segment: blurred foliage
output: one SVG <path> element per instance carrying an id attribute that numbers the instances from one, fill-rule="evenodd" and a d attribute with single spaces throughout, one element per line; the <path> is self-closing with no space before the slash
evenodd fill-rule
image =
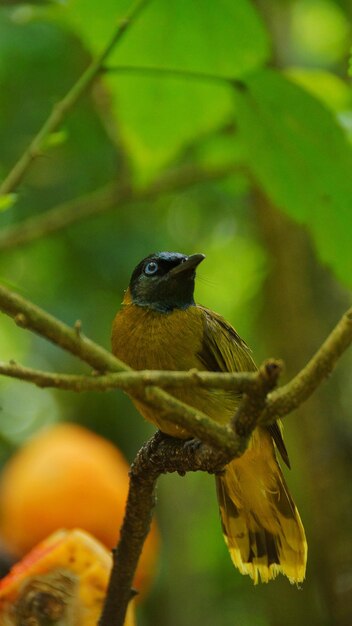
<path id="1" fill-rule="evenodd" d="M 347 139 L 336 123 L 334 116 L 323 108 L 320 102 L 273 71 L 264 70 L 249 78 L 244 91 L 238 94 L 238 121 L 240 133 L 247 148 L 249 167 L 253 170 L 264 189 L 276 204 L 297 220 L 308 225 L 323 260 L 331 264 L 342 279 L 351 285 L 352 261 L 349 250 L 351 218 L 350 201 L 352 197 L 352 151 Z"/>
<path id="2" fill-rule="evenodd" d="M 199 3 L 154 0 L 138 18 L 106 65 L 169 68 L 240 79 L 244 89 L 234 89 L 230 84 L 116 71 L 104 74 L 66 118 L 63 126 L 48 138 L 43 150 L 14 196 L 6 196 L 0 207 L 0 228 L 15 224 L 115 180 L 122 185 L 147 185 L 155 177 L 184 168 L 212 168 L 233 163 L 234 173 L 225 179 L 211 180 L 141 202 L 122 205 L 26 246 L 7 251 L 0 256 L 0 279 L 15 286 L 22 294 L 73 326 L 78 317 L 86 334 L 108 348 L 111 323 L 136 262 L 155 249 L 204 252 L 208 258 L 199 270 L 196 299 L 226 316 L 254 349 L 255 359 L 283 355 L 290 375 L 299 368 L 323 339 L 348 303 L 352 272 L 350 248 L 352 225 L 351 87 L 347 79 L 352 10 L 348 0 L 243 0 Z M 281 580 L 253 589 L 252 583 L 233 569 L 222 539 L 212 479 L 205 475 L 167 476 L 160 481 L 158 507 L 163 543 L 159 578 L 150 599 L 140 608 L 139 623 L 172 626 L 234 626 L 295 626 L 299 621 L 317 626 L 349 626 L 352 609 L 351 496 L 349 486 L 352 446 L 350 369 L 352 357 L 348 354 L 317 404 L 308 404 L 302 418 L 288 417 L 286 429 L 293 470 L 288 479 L 306 524 L 310 551 L 307 579 L 300 591 Z M 100 51 L 130 4 L 128 0 L 100 3 L 71 0 L 59 3 L 0 3 L 0 175 L 5 177 L 57 102 L 80 76 L 94 54 Z M 45 425 L 62 419 L 81 423 L 116 442 L 130 460 L 154 428 L 144 422 L 121 393 L 76 395 L 72 393 L 37 389 L 21 382 L 1 380 L 0 460 L 5 460 L 15 447 Z M 83 364 L 0 316 L 0 358 L 58 372 L 87 371 Z M 290 216 L 278 218 L 277 208 Z"/>
<path id="3" fill-rule="evenodd" d="M 201 4 L 193 3 L 186 0 L 153 0 L 135 23 L 127 36 L 110 56 L 107 66 L 130 65 L 152 67 L 163 67 L 204 72 L 224 76 L 239 76 L 263 63 L 268 58 L 269 48 L 267 35 L 258 15 L 248 0 L 220 0 L 216 3 L 207 0 Z M 230 90 L 209 84 L 171 78 L 132 77 L 127 75 L 110 76 L 108 82 L 113 99 L 113 107 L 118 116 L 122 136 L 140 177 L 144 180 L 178 154 L 186 145 L 202 135 L 215 129 L 232 117 L 232 100 Z M 95 1 L 77 0 L 62 9 L 61 17 L 82 35 L 87 46 L 94 52 L 99 52 L 113 29 L 111 16 L 122 16 L 130 3 L 125 0 L 117 2 L 113 0 L 104 3 L 104 10 L 98 13 Z"/>

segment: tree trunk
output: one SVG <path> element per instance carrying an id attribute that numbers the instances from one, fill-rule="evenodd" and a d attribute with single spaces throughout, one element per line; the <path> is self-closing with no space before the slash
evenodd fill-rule
<path id="1" fill-rule="evenodd" d="M 303 597 L 282 584 L 281 601 L 277 603 L 277 589 L 272 591 L 274 597 L 271 603 L 272 624 L 292 626 L 298 623 L 316 625 L 350 626 L 352 617 L 352 491 L 350 485 L 352 451 L 344 427 L 347 420 L 341 399 L 342 382 L 337 369 L 329 383 L 316 394 L 287 423 L 286 431 L 297 449 L 291 448 L 295 457 L 293 474 L 287 478 L 292 486 L 300 471 L 297 465 L 301 464 L 300 484 L 294 490 L 306 529 L 309 548 L 307 578 L 303 586 Z M 285 359 L 287 376 L 291 377 L 305 364 L 339 317 L 346 306 L 347 297 L 332 278 L 331 274 L 316 262 L 307 233 L 271 206 L 258 192 L 255 200 L 260 233 L 269 256 L 270 269 L 265 288 L 264 309 L 258 321 L 262 335 L 268 337 L 265 353 Z"/>

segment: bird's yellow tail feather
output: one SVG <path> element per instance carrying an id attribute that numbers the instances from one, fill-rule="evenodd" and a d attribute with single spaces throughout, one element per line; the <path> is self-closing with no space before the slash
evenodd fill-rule
<path id="1" fill-rule="evenodd" d="M 226 468 L 224 475 L 216 477 L 217 490 L 224 536 L 233 562 L 242 574 L 248 574 L 256 585 L 259 581 L 267 582 L 281 573 L 288 577 L 291 583 L 298 583 L 304 580 L 307 555 L 307 545 L 304 529 L 297 509 L 290 495 L 280 468 L 272 450 L 267 454 L 254 454 L 250 449 L 244 456 L 231 462 Z"/>

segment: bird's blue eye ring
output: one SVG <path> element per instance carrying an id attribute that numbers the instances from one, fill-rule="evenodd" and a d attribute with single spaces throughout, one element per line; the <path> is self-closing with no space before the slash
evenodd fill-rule
<path id="1" fill-rule="evenodd" d="M 149 276 L 153 275 L 158 271 L 159 267 L 158 268 L 158 263 L 154 261 L 149 261 L 151 262 L 148 262 L 144 269 L 144 273 Z"/>

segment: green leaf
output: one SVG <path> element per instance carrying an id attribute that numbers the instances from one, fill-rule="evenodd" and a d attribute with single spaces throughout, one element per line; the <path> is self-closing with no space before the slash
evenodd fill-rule
<path id="1" fill-rule="evenodd" d="M 342 130 L 332 113 L 312 96 L 274 71 L 263 70 L 246 79 L 244 89 L 237 92 L 238 119 L 239 131 L 246 148 L 248 165 L 265 191 L 276 205 L 296 220 L 308 226 L 321 259 L 333 268 L 341 280 L 352 286 L 352 263 L 351 244 L 352 222 L 352 150 Z"/>
<path id="2" fill-rule="evenodd" d="M 44 151 L 61 145 L 66 142 L 68 137 L 68 133 L 66 129 L 62 129 L 51 133 L 46 137 L 41 146 L 41 149 Z"/>
<path id="3" fill-rule="evenodd" d="M 186 0 L 153 0 L 131 27 L 108 61 L 108 65 L 127 65 L 155 67 L 202 72 L 219 76 L 238 77 L 261 66 L 268 59 L 269 49 L 267 34 L 255 10 L 249 0 L 203 0 L 197 3 Z M 233 113 L 233 103 L 230 90 L 220 85 L 206 84 L 185 78 L 150 77 L 142 72 L 140 76 L 115 74 L 109 76 L 107 80 L 114 97 L 115 108 L 121 133 L 137 169 L 151 175 L 177 155 L 184 147 L 202 135 L 215 129 L 226 122 Z M 124 15 L 130 3 L 125 0 L 110 0 L 99 4 L 92 0 L 73 0 L 60 12 L 74 27 L 94 54 L 102 50 L 112 32 L 114 22 Z"/>
<path id="4" fill-rule="evenodd" d="M 292 67 L 285 69 L 285 75 L 293 82 L 299 85 L 325 104 L 332 110 L 336 112 L 350 110 L 352 103 L 352 94 L 350 86 L 338 76 L 326 70 L 297 67 Z"/>
<path id="5" fill-rule="evenodd" d="M 13 207 L 15 204 L 17 200 L 18 194 L 14 193 L 9 193 L 4 195 L 0 195 L 0 212 L 4 212 Z"/>

